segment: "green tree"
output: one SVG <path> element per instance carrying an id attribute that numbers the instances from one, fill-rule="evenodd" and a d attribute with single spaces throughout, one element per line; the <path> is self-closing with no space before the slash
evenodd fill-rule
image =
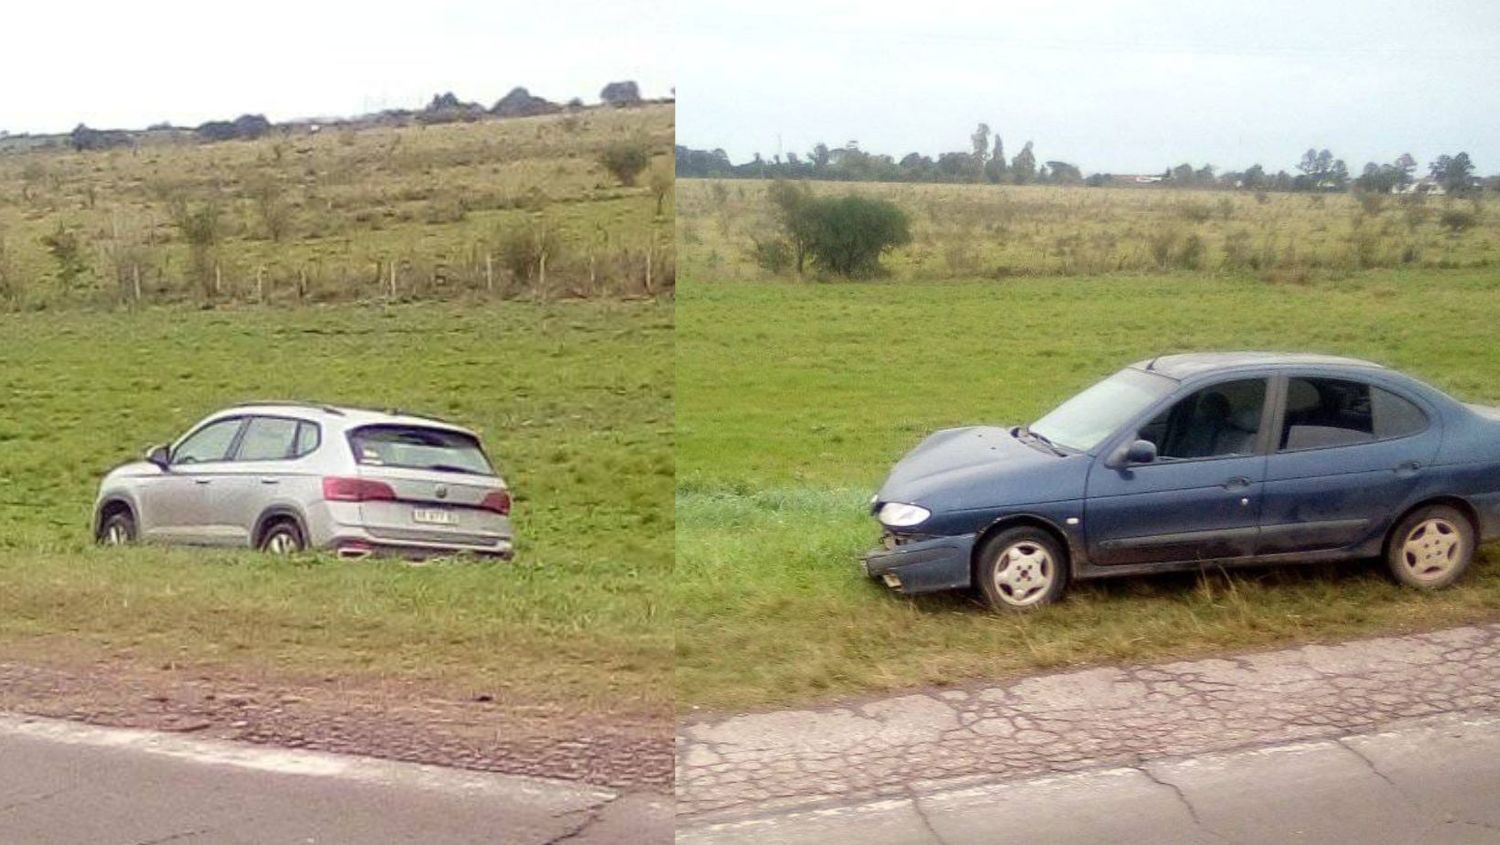
<path id="1" fill-rule="evenodd" d="M 998 133 L 993 136 L 992 154 L 985 169 L 986 179 L 993 183 L 1004 181 L 1008 169 L 1002 140 Z"/>
<path id="2" fill-rule="evenodd" d="M 982 178 L 990 156 L 990 139 L 991 131 L 989 126 L 984 123 L 980 123 L 971 137 L 974 167 L 971 181 L 978 181 Z"/>
<path id="3" fill-rule="evenodd" d="M 775 209 L 777 219 L 793 250 L 796 269 L 799 276 L 804 272 L 805 260 L 813 226 L 811 211 L 813 198 L 808 188 L 803 184 L 784 180 L 774 180 L 767 188 L 768 197 Z"/>
<path id="4" fill-rule="evenodd" d="M 1012 162 L 1011 168 L 1012 176 L 1016 184 L 1027 184 L 1035 180 L 1036 174 L 1036 160 L 1033 150 L 1033 145 L 1031 141 L 1027 141 L 1020 153 L 1016 155 Z"/>
<path id="5" fill-rule="evenodd" d="M 1445 191 L 1451 194 L 1463 193 L 1471 189 L 1474 166 L 1467 152 L 1461 152 L 1454 156 L 1442 155 L 1429 165 L 1430 174 L 1435 181 L 1442 185 Z"/>

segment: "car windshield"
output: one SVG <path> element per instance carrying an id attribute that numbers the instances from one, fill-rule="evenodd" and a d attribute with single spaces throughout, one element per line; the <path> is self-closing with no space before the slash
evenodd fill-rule
<path id="1" fill-rule="evenodd" d="M 394 467 L 449 472 L 491 475 L 493 471 L 476 438 L 463 433 L 442 429 L 408 425 L 373 425 L 359 428 L 350 433 L 350 441 L 357 461 L 362 465 Z"/>
<path id="2" fill-rule="evenodd" d="M 1163 376 L 1132 368 L 1127 368 L 1097 383 L 1066 401 L 1029 427 L 1031 431 L 1062 447 L 1087 452 L 1097 447 L 1100 443 L 1177 386 L 1175 381 Z"/>

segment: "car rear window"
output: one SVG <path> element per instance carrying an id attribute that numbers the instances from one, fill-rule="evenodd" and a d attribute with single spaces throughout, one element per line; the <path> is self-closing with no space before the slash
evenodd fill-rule
<path id="1" fill-rule="evenodd" d="M 411 425 L 372 425 L 353 430 L 349 436 L 356 460 L 362 465 L 395 467 L 436 471 L 491 475 L 493 470 L 477 439 L 461 432 Z"/>

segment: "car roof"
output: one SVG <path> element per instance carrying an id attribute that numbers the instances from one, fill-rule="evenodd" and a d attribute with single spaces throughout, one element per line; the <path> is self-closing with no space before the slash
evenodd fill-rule
<path id="1" fill-rule="evenodd" d="M 468 429 L 441 419 L 394 410 L 384 411 L 319 403 L 291 401 L 250 401 L 236 404 L 213 415 L 215 417 L 249 413 L 290 416 L 305 419 L 315 419 L 345 428 L 354 428 L 372 424 L 407 425 L 433 427 L 472 434 Z"/>
<path id="2" fill-rule="evenodd" d="M 1224 372 L 1242 369 L 1258 369 L 1273 367 L 1313 366 L 1323 368 L 1338 368 L 1385 369 L 1382 365 L 1361 359 L 1310 353 L 1264 352 L 1243 351 L 1239 352 L 1200 352 L 1163 355 L 1133 364 L 1134 368 L 1159 374 L 1179 380 L 1207 373 Z"/>

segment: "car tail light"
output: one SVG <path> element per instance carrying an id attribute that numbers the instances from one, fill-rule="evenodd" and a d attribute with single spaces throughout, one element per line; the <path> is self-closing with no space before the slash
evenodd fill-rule
<path id="1" fill-rule="evenodd" d="M 366 501 L 392 501 L 396 499 L 394 491 L 388 484 L 378 481 L 349 477 L 325 477 L 322 481 L 323 499 L 333 501 L 361 502 Z"/>
<path id="2" fill-rule="evenodd" d="M 511 508 L 511 497 L 508 490 L 503 489 L 492 491 L 486 495 L 480 504 L 481 508 L 495 512 L 502 515 L 509 515 Z"/>

